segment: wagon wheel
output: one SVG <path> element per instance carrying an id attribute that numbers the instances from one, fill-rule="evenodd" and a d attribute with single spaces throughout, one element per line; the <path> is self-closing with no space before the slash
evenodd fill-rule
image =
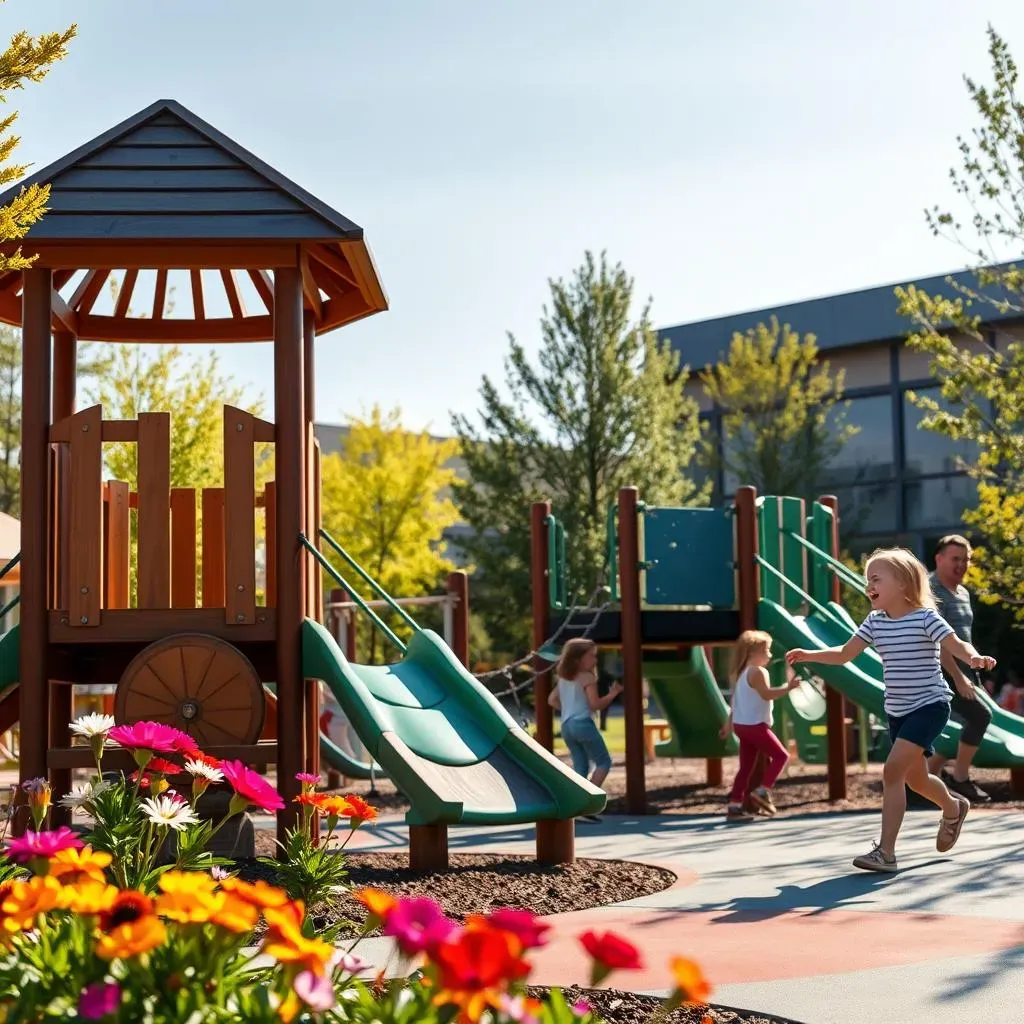
<path id="1" fill-rule="evenodd" d="M 124 671 L 117 687 L 115 702 L 115 718 L 123 724 L 148 719 L 170 725 L 190 734 L 201 746 L 210 746 L 254 743 L 261 733 L 264 721 L 265 703 L 261 680 L 249 660 L 231 644 L 212 636 L 201 634 L 178 634 L 150 644 L 135 657 Z"/>

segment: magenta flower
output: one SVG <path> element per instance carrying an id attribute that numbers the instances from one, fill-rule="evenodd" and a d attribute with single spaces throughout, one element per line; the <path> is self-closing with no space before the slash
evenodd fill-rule
<path id="1" fill-rule="evenodd" d="M 366 970 L 370 965 L 358 956 L 338 949 L 329 964 L 330 969 L 340 968 L 344 972 L 350 975 L 356 975 Z"/>
<path id="2" fill-rule="evenodd" d="M 485 917 L 487 923 L 497 929 L 514 935 L 520 942 L 524 950 L 539 948 L 546 944 L 546 934 L 551 927 L 530 911 L 525 910 L 501 908 L 493 911 Z"/>
<path id="3" fill-rule="evenodd" d="M 400 949 L 409 956 L 432 951 L 444 942 L 456 929 L 456 924 L 444 915 L 439 906 L 432 900 L 426 897 L 401 899 L 389 913 L 383 929 L 385 934 L 395 938 Z"/>
<path id="4" fill-rule="evenodd" d="M 22 836 L 9 841 L 6 853 L 8 858 L 16 863 L 23 864 L 39 858 L 48 859 L 65 850 L 82 848 L 84 844 L 68 827 L 63 826 L 55 831 L 35 832 L 28 829 Z"/>
<path id="5" fill-rule="evenodd" d="M 335 1004 L 334 986 L 328 976 L 314 973 L 308 970 L 299 973 L 294 979 L 293 988 L 299 999 L 313 1010 L 324 1011 L 331 1009 Z"/>
<path id="6" fill-rule="evenodd" d="M 145 769 L 156 753 L 170 753 L 178 751 L 181 738 L 185 735 L 175 728 L 156 722 L 143 721 L 128 725 L 117 725 L 108 732 L 108 738 L 123 748 L 131 751 L 139 767 Z"/>
<path id="7" fill-rule="evenodd" d="M 581 1018 L 586 1016 L 592 1012 L 592 1007 L 586 1000 L 580 999 L 571 1006 L 571 1010 L 575 1016 Z"/>
<path id="8" fill-rule="evenodd" d="M 78 1012 L 80 1019 L 89 1020 L 100 1020 L 104 1017 L 116 1013 L 120 1005 L 121 999 L 121 991 L 118 985 L 114 983 L 96 982 L 83 989 L 79 997 Z"/>
<path id="9" fill-rule="evenodd" d="M 235 791 L 236 795 L 231 801 L 235 813 L 245 809 L 245 805 L 253 805 L 267 812 L 281 810 L 286 805 L 275 788 L 256 772 L 248 768 L 240 761 L 225 761 L 220 766 L 225 779 Z"/>
<path id="10" fill-rule="evenodd" d="M 296 780 L 305 785 L 317 786 L 320 781 L 320 776 L 316 774 L 301 772 L 295 775 Z"/>

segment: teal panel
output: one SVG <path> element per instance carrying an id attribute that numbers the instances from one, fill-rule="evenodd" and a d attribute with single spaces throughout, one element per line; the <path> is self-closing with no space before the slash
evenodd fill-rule
<path id="1" fill-rule="evenodd" d="M 781 571 L 782 567 L 781 532 L 781 498 L 769 496 L 764 498 L 759 513 L 759 553 L 764 560 Z M 761 568 L 761 594 L 766 599 L 782 605 L 782 582 L 775 576 Z"/>
<path id="2" fill-rule="evenodd" d="M 831 556 L 837 557 L 832 548 L 832 510 L 816 501 L 812 507 L 811 515 L 807 520 L 808 541 L 819 550 Z M 813 552 L 808 552 L 809 592 L 819 603 L 826 604 L 832 600 L 832 584 L 833 576 L 823 559 L 816 558 Z"/>
<path id="3" fill-rule="evenodd" d="M 710 605 L 719 608 L 733 608 L 735 604 L 735 565 L 733 517 L 730 509 L 648 508 L 643 511 L 644 560 L 646 564 L 646 606 Z"/>

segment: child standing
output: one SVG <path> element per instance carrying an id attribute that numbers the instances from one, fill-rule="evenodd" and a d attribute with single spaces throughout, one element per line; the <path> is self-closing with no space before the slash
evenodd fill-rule
<path id="1" fill-rule="evenodd" d="M 940 650 L 945 650 L 975 669 L 989 670 L 996 665 L 993 658 L 980 655 L 972 645 L 961 641 L 935 610 L 926 569 L 906 548 L 878 549 L 868 559 L 865 572 L 872 611 L 844 647 L 813 651 L 795 648 L 786 654 L 789 664 L 812 662 L 836 665 L 849 663 L 872 644 L 882 659 L 885 693 L 884 704 L 892 747 L 884 765 L 881 837 L 870 853 L 854 859 L 854 866 L 864 870 L 889 873 L 897 871 L 895 845 L 906 810 L 906 786 L 940 807 L 942 812 L 935 846 L 940 853 L 950 850 L 956 844 L 971 803 L 966 798 L 950 793 L 940 778 L 929 773 L 927 758 L 934 754 L 934 743 L 946 725 L 950 714 L 949 690 L 941 673 Z"/>
<path id="2" fill-rule="evenodd" d="M 740 763 L 730 796 L 727 817 L 732 820 L 750 820 L 753 816 L 743 808 L 748 796 L 761 810 L 770 815 L 777 811 L 770 791 L 790 757 L 771 727 L 773 720 L 773 702 L 800 685 L 798 678 L 783 687 L 770 687 L 767 669 L 771 656 L 772 638 L 763 631 L 748 630 L 741 634 L 735 647 L 733 673 L 734 688 L 730 715 L 719 734 L 724 740 L 732 730 L 740 742 Z M 769 763 L 761 785 L 750 791 L 750 781 L 758 754 L 764 754 Z"/>

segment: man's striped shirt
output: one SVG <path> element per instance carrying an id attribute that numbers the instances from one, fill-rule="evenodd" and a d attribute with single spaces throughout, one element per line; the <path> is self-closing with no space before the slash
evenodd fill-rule
<path id="1" fill-rule="evenodd" d="M 857 630 L 856 636 L 874 647 L 882 659 L 885 689 L 884 707 L 887 715 L 901 717 L 929 704 L 950 699 L 950 691 L 942 675 L 939 652 L 940 643 L 954 631 L 932 608 L 913 609 L 899 618 L 891 618 L 883 611 L 872 611 Z"/>

